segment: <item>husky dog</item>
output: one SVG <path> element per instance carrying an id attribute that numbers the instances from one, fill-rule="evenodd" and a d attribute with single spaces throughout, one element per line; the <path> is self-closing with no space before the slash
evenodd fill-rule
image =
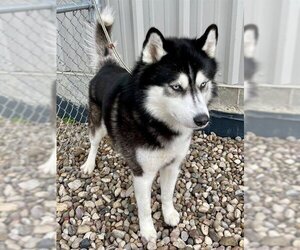
<path id="1" fill-rule="evenodd" d="M 124 68 L 120 67 L 109 51 L 109 46 L 99 23 L 96 23 L 96 48 L 99 58 L 98 64 L 99 70 L 90 83 L 89 90 L 89 125 L 91 146 L 87 160 L 82 167 L 83 172 L 90 174 L 94 170 L 97 151 L 100 140 L 107 134 L 110 136 L 115 147 L 125 158 L 132 171 L 134 176 L 133 180 L 138 210 L 140 233 L 146 240 L 155 240 L 157 236 L 151 216 L 151 185 L 159 170 L 160 176 L 162 211 L 165 223 L 171 226 L 175 226 L 179 223 L 180 217 L 173 204 L 173 195 L 180 166 L 188 151 L 193 131 L 203 129 L 209 122 L 210 117 L 207 105 L 213 96 L 214 92 L 213 80 L 217 70 L 217 64 L 214 58 L 215 54 L 218 35 L 217 25 L 210 25 L 199 39 L 191 39 L 165 38 L 159 30 L 152 27 L 148 32 L 144 41 L 141 55 L 130 75 Z M 109 33 L 113 23 L 113 16 L 106 8 L 101 16 Z"/>
<path id="2" fill-rule="evenodd" d="M 258 27 L 254 24 L 249 24 L 244 26 L 244 76 L 245 98 L 245 102 L 247 102 L 257 95 L 257 87 L 255 83 L 251 82 L 255 73 L 256 73 L 258 66 L 258 64 L 254 57 L 254 55 L 256 48 L 258 37 Z"/>

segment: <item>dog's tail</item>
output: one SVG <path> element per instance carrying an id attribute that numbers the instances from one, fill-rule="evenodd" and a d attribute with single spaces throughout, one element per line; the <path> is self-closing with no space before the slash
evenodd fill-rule
<path id="1" fill-rule="evenodd" d="M 109 44 L 105 35 L 103 28 L 102 28 L 100 20 L 98 19 L 95 25 L 87 25 L 87 37 L 86 42 L 88 46 L 87 52 L 91 59 L 91 67 L 98 71 L 102 67 L 105 62 L 110 61 L 116 61 L 112 54 L 111 46 L 115 46 L 115 44 Z M 114 14 L 112 8 L 106 6 L 101 12 L 100 16 L 104 24 L 109 36 L 111 37 L 111 32 L 114 20 Z"/>
<path id="2" fill-rule="evenodd" d="M 95 37 L 97 53 L 100 57 L 104 57 L 108 55 L 109 53 L 109 47 L 110 45 L 107 40 L 99 19 L 98 20 L 96 26 L 96 30 Z M 113 26 L 114 19 L 113 10 L 108 6 L 106 6 L 101 13 L 101 18 L 109 35 L 110 36 L 111 36 L 112 24 Z"/>

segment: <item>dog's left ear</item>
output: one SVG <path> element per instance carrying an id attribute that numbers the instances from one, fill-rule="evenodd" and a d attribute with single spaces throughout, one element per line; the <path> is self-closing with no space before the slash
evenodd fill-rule
<path id="1" fill-rule="evenodd" d="M 197 46 L 207 53 L 206 54 L 210 57 L 213 58 L 215 57 L 216 48 L 218 37 L 218 27 L 214 24 L 213 24 L 208 27 L 203 35 L 198 39 L 197 40 Z"/>
<path id="2" fill-rule="evenodd" d="M 164 46 L 165 40 L 163 36 L 159 30 L 153 27 L 152 26 L 147 33 L 145 40 L 143 44 L 142 56 L 142 60 L 144 63 L 151 64 L 159 61 L 166 53 L 165 49 L 164 51 Z"/>

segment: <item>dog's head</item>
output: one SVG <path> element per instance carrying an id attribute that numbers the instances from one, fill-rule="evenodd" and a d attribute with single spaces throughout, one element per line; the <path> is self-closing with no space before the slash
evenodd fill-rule
<path id="1" fill-rule="evenodd" d="M 143 69 L 140 74 L 140 80 L 146 94 L 144 106 L 149 113 L 157 119 L 176 127 L 185 127 L 193 129 L 200 129 L 205 127 L 209 122 L 210 117 L 207 105 L 213 96 L 215 88 L 213 80 L 217 70 L 217 64 L 215 60 L 215 54 L 218 36 L 218 30 L 217 26 L 213 24 L 208 27 L 203 35 L 197 39 L 182 39 L 174 38 L 166 39 L 158 29 L 152 28 L 148 31 L 143 46 L 140 63 Z"/>

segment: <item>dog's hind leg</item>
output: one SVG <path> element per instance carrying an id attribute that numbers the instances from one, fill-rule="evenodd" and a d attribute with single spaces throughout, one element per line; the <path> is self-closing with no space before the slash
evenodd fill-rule
<path id="1" fill-rule="evenodd" d="M 106 134 L 107 133 L 105 125 L 102 119 L 100 107 L 96 104 L 92 102 L 90 102 L 89 109 L 89 137 L 91 145 L 91 147 L 86 161 L 81 167 L 82 171 L 86 174 L 91 174 L 93 171 L 95 167 L 95 161 L 99 145 L 99 144 L 102 139 Z"/>

